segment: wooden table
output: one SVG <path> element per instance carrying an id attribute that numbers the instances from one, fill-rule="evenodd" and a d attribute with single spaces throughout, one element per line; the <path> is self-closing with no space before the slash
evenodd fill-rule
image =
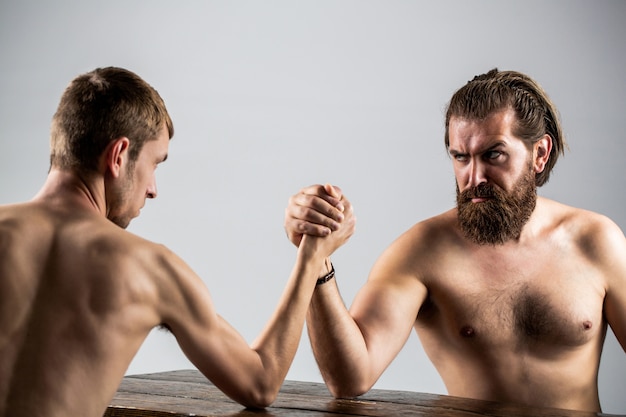
<path id="1" fill-rule="evenodd" d="M 125 377 L 104 417 L 137 417 L 146 416 L 158 417 L 207 416 L 254 417 L 277 416 L 311 417 L 386 416 L 471 417 L 483 416 L 504 417 L 586 417 L 608 415 L 595 413 L 543 408 L 537 408 L 468 399 L 450 396 L 401 391 L 381 390 L 375 389 L 356 399 L 334 399 L 323 383 L 285 381 L 275 402 L 265 410 L 250 410 L 229 399 L 197 370 L 183 370 Z"/>

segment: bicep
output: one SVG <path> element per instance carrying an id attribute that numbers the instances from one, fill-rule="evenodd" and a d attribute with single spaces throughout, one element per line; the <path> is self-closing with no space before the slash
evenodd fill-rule
<path id="1" fill-rule="evenodd" d="M 163 280 L 161 307 L 163 324 L 167 326 L 176 338 L 179 345 L 191 362 L 210 380 L 227 394 L 236 399 L 242 387 L 249 385 L 257 370 L 262 368 L 260 358 L 239 333 L 217 313 L 209 291 L 202 281 L 185 263 L 178 259 L 172 259 L 167 276 Z"/>
<path id="2" fill-rule="evenodd" d="M 351 308 L 350 313 L 363 334 L 372 366 L 372 370 L 375 374 L 380 375 L 402 348 L 406 342 L 415 323 L 419 311 L 427 295 L 427 289 L 414 273 L 391 259 L 383 256 L 373 268 L 368 281 L 356 296 Z"/>
<path id="3" fill-rule="evenodd" d="M 626 242 L 622 236 L 622 241 L 618 245 L 619 249 L 615 256 L 611 261 L 611 267 L 608 273 L 608 283 L 604 307 L 607 320 L 616 337 L 626 353 Z"/>
<path id="4" fill-rule="evenodd" d="M 610 221 L 606 221 L 602 225 L 600 236 L 595 245 L 594 255 L 596 255 L 606 280 L 606 291 L 604 303 L 604 312 L 606 319 L 624 350 L 626 353 L 626 239 L 619 227 Z"/>

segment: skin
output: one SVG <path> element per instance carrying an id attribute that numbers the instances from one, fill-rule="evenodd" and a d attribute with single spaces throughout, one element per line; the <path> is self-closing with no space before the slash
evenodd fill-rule
<path id="1" fill-rule="evenodd" d="M 185 354 L 198 369 L 229 396 L 247 407 L 265 407 L 274 400 L 295 354 L 312 294 L 326 258 L 350 237 L 354 229 L 354 219 L 349 203 L 343 204 L 345 220 L 339 232 L 324 238 L 307 237 L 302 240 L 293 269 L 274 313 L 256 340 L 250 345 L 216 311 L 209 292 L 199 277 L 178 257 L 164 246 L 150 242 L 122 229 L 141 211 L 146 199 L 157 197 L 155 168 L 167 158 L 169 142 L 167 128 L 159 136 L 145 144 L 132 170 L 128 169 L 128 138 L 120 138 L 112 142 L 100 159 L 100 171 L 88 179 L 53 167 L 40 193 L 31 202 L 0 207 L 0 410 L 0 416 L 102 416 L 132 359 L 151 330 L 157 326 L 164 326 L 172 332 Z"/>
<path id="2" fill-rule="evenodd" d="M 597 384 L 600 356 L 608 324 L 626 352 L 626 240 L 621 230 L 606 217 L 539 197 L 536 206 L 519 239 L 499 245 L 479 245 L 466 239 L 458 226 L 456 208 L 417 223 L 388 247 L 376 262 L 366 283 L 357 294 L 349 311 L 344 305 L 335 281 L 316 289 L 307 319 L 307 324 L 314 353 L 329 389 L 335 397 L 354 397 L 368 391 L 404 345 L 412 329 L 416 331 L 426 352 L 440 374 L 450 395 L 489 400 L 579 410 L 600 411 Z M 495 113 L 482 122 L 452 118 L 450 125 L 450 151 L 457 183 L 461 191 L 485 182 L 492 183 L 510 192 L 531 161 L 532 170 L 537 173 L 543 170 L 551 149 L 551 139 L 546 135 L 530 148 L 512 134 L 513 113 L 507 110 Z M 326 235 L 341 224 L 336 199 L 326 195 L 320 186 L 310 186 L 292 197 L 286 212 L 285 227 L 290 238 L 296 244 L 303 234 Z"/>

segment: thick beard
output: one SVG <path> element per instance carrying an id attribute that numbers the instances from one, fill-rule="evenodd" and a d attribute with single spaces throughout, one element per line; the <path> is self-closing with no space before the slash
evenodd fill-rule
<path id="1" fill-rule="evenodd" d="M 459 224 L 466 238 L 479 245 L 489 245 L 503 244 L 510 240 L 518 240 L 521 235 L 522 228 L 526 224 L 535 208 L 537 197 L 534 171 L 530 170 L 523 175 L 514 186 L 513 192 L 509 194 L 497 186 L 490 184 L 483 184 L 460 193 L 457 184 L 457 210 Z M 480 203 L 472 203 L 471 199 L 484 197 L 489 199 Z"/>

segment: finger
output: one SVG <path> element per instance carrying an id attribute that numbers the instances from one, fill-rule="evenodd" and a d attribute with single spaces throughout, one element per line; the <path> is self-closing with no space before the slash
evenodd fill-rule
<path id="1" fill-rule="evenodd" d="M 343 221 L 344 217 L 343 213 L 339 211 L 335 208 L 324 203 L 325 204 L 320 203 L 319 205 L 313 204 L 313 208 L 308 205 L 293 205 L 289 207 L 286 213 L 286 219 L 300 222 L 309 223 L 313 225 L 320 226 L 328 228 L 332 231 L 337 229 L 341 221 Z"/>
<path id="2" fill-rule="evenodd" d="M 330 228 L 323 225 L 302 221 L 291 219 L 285 220 L 285 229 L 290 240 L 294 243 L 299 242 L 303 235 L 308 235 L 320 237 L 324 237 L 330 235 L 332 231 Z"/>
<path id="3" fill-rule="evenodd" d="M 342 212 L 345 208 L 342 202 L 339 208 L 326 199 L 330 198 L 326 193 L 326 198 L 315 195 L 303 194 L 298 194 L 291 197 L 288 206 L 286 215 L 299 220 L 303 220 L 330 227 L 335 223 L 343 221 L 344 215 Z"/>
<path id="4" fill-rule="evenodd" d="M 334 186 L 328 183 L 324 184 L 324 189 L 328 195 L 340 201 L 341 201 L 342 197 L 342 193 L 340 188 L 336 186 Z"/>
<path id="5" fill-rule="evenodd" d="M 343 212 L 345 208 L 343 202 L 343 198 L 342 192 L 340 188 L 328 183 L 324 185 L 324 189 L 330 198 L 326 200 L 340 211 Z"/>
<path id="6" fill-rule="evenodd" d="M 342 195 L 341 188 L 327 184 L 325 185 L 315 185 L 307 187 L 301 190 L 300 193 L 301 194 L 317 197 L 325 201 L 332 206 L 336 208 L 340 211 L 343 211 Z"/>

